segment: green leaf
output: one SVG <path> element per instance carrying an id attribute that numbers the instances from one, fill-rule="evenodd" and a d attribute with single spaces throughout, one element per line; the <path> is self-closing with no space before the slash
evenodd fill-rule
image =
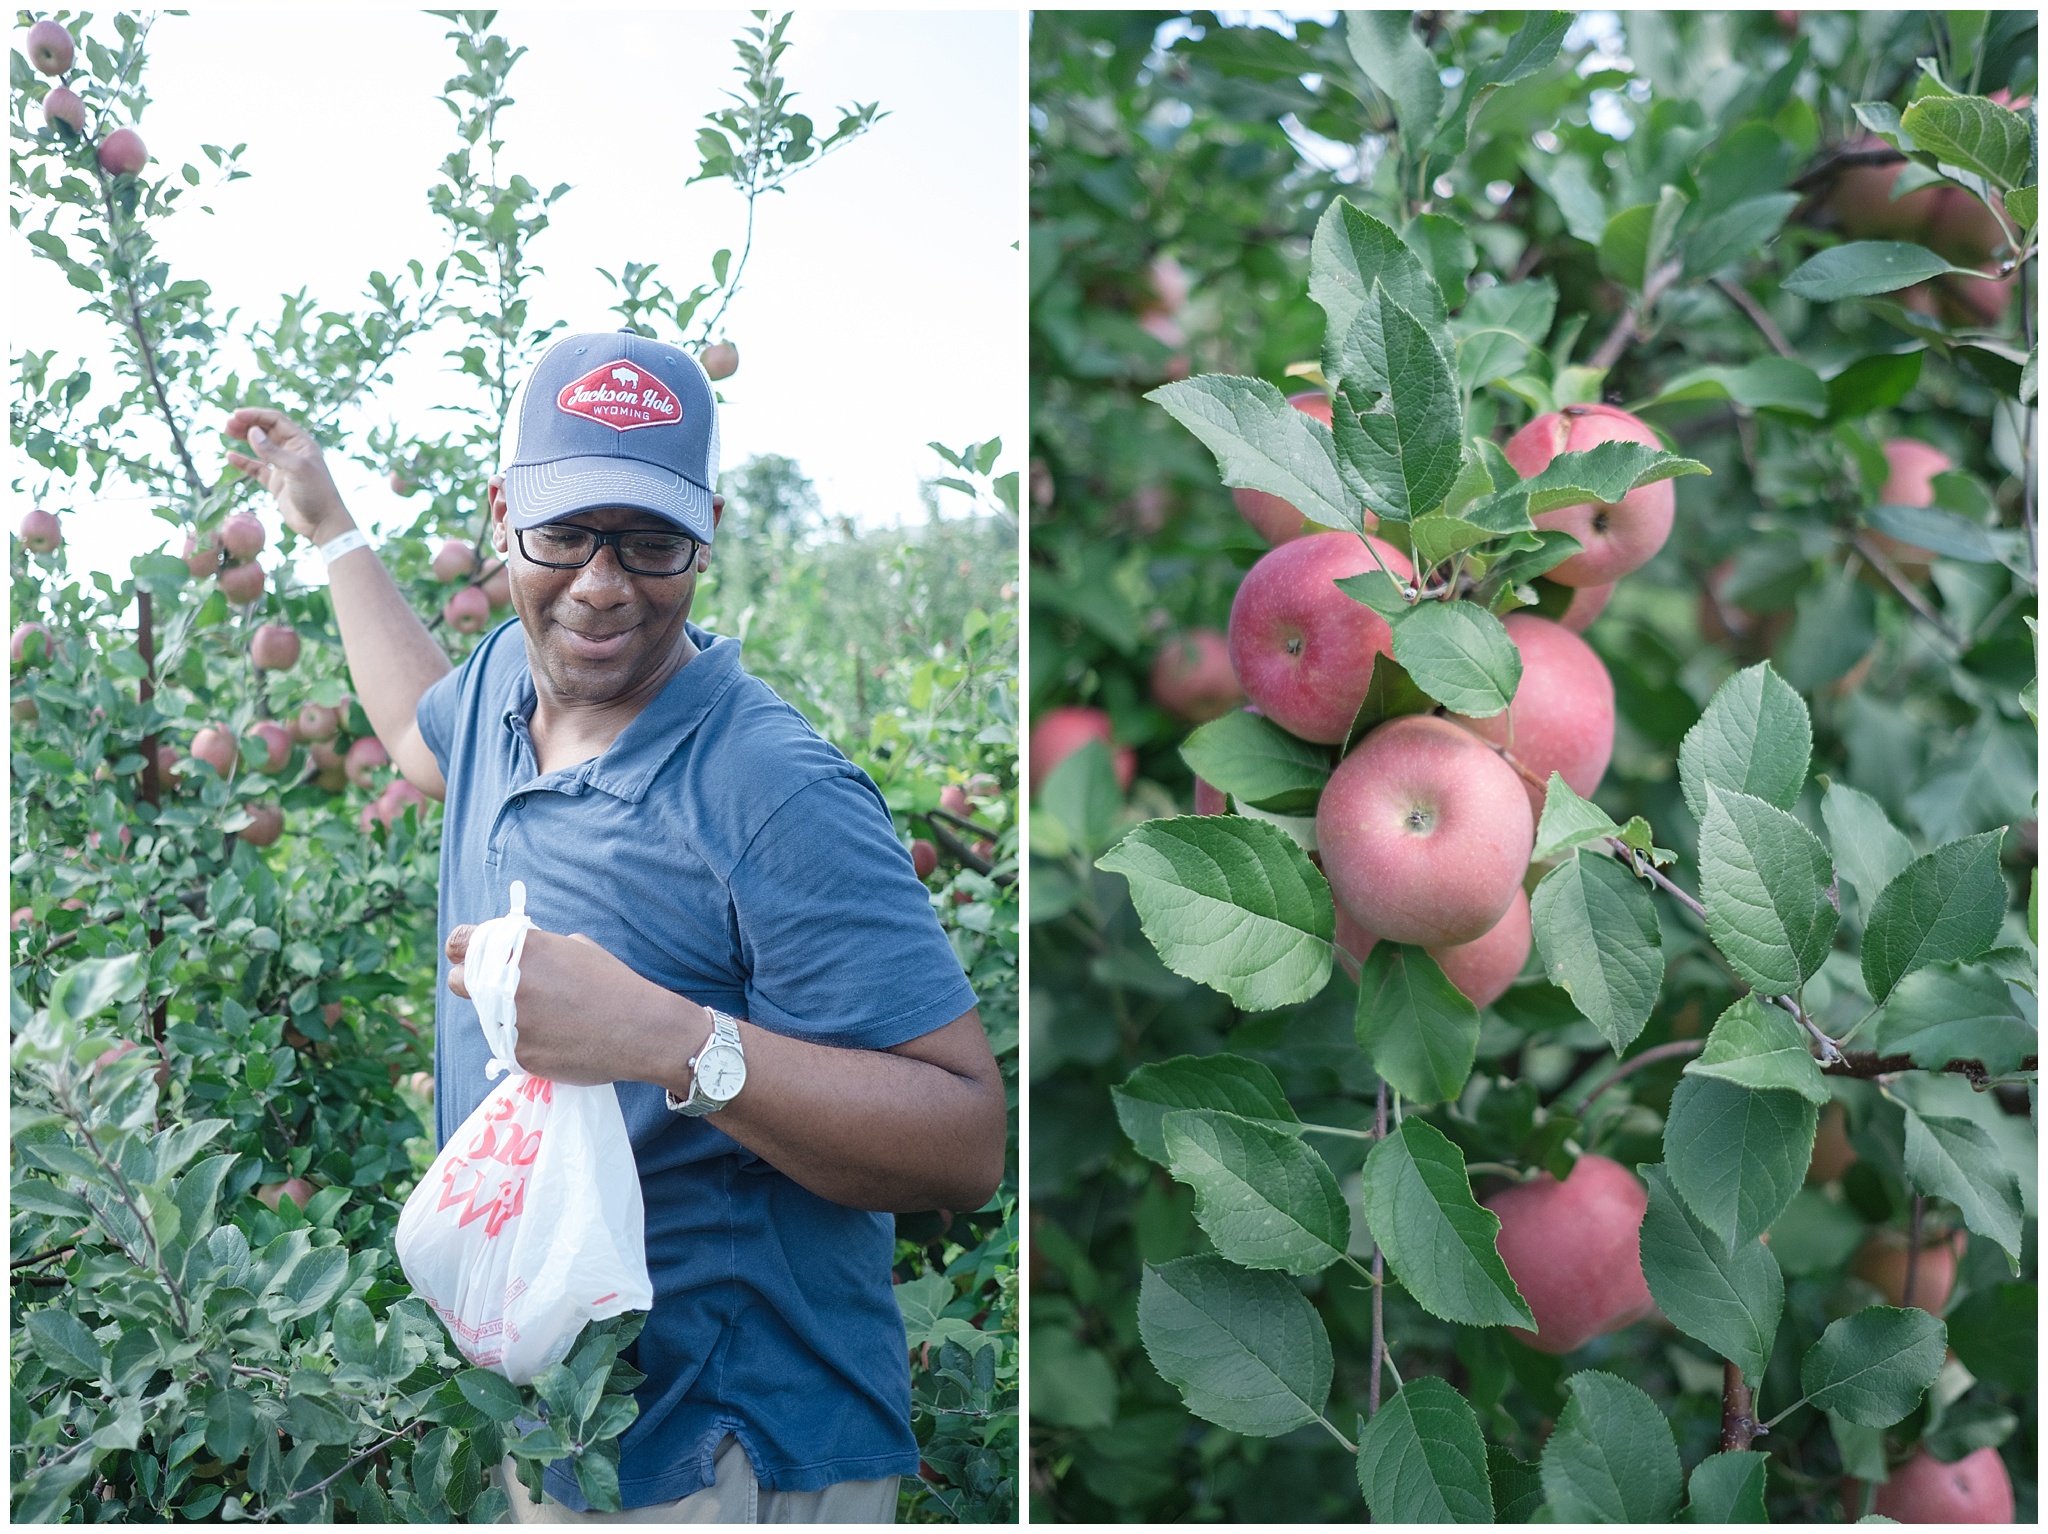
<path id="1" fill-rule="evenodd" d="M 1270 812 L 1295 815 L 1312 813 L 1332 769 L 1327 748 L 1298 739 L 1262 716 L 1237 709 L 1196 729 L 1180 746 L 1182 758 L 1196 775 L 1238 801 Z"/>
<path id="2" fill-rule="evenodd" d="M 1828 955 L 1840 916 L 1826 894 L 1833 879 L 1833 864 L 1820 840 L 1794 817 L 1751 795 L 1725 791 L 1709 784 L 1707 814 L 1701 828 L 1699 845 L 1702 891 L 1710 937 L 1742 979 L 1769 994 L 1792 993 L 1817 971 Z"/>
<path id="3" fill-rule="evenodd" d="M 1321 1156 L 1296 1136 L 1213 1110 L 1197 1109 L 1168 1112 L 1161 1123 L 1171 1176 L 1195 1190 L 1197 1221 L 1224 1258 L 1247 1267 L 1306 1275 L 1318 1272 L 1343 1257 L 1350 1233 L 1348 1210 L 1331 1170 Z"/>
<path id="4" fill-rule="evenodd" d="M 1640 292 L 1650 275 L 1661 266 L 1688 199 L 1678 188 L 1668 185 L 1661 188 L 1658 202 L 1630 207 L 1615 213 L 1604 228 L 1597 249 L 1602 270 L 1626 287 Z"/>
<path id="5" fill-rule="evenodd" d="M 1703 220 L 1684 243 L 1684 272 L 1689 279 L 1709 275 L 1751 255 L 1776 234 L 1800 199 L 1796 192 L 1771 193 L 1739 201 Z"/>
<path id="6" fill-rule="evenodd" d="M 2018 1182 L 1989 1132 L 1968 1119 L 1927 1115 L 1905 1107 L 1905 1170 L 1908 1181 L 1918 1190 L 1944 1198 L 1956 1205 L 1969 1229 L 2005 1248 L 2016 1265 L 2021 1253 L 2023 1202 Z"/>
<path id="7" fill-rule="evenodd" d="M 1966 170 L 2004 191 L 2023 185 L 2034 156 L 2029 120 L 1989 100 L 1973 96 L 1924 97 L 1905 109 L 1899 122 L 1920 150 L 1934 155 L 1940 162 Z"/>
<path id="8" fill-rule="evenodd" d="M 934 1329 L 943 1311 L 954 1299 L 954 1284 L 942 1273 L 927 1271 L 916 1278 L 893 1284 L 892 1291 L 903 1318 L 909 1346 L 913 1350 L 933 1340 Z"/>
<path id="9" fill-rule="evenodd" d="M 1756 1450 L 1726 1450 L 1707 1457 L 1695 1467 L 1688 1481 L 1688 1501 L 1684 1521 L 1716 1524 L 1769 1522 L 1764 1499 L 1768 1455 Z"/>
<path id="10" fill-rule="evenodd" d="M 1415 33 L 1409 11 L 1364 10 L 1345 12 L 1345 34 L 1351 56 L 1363 73 L 1394 105 L 1401 141 L 1411 154 L 1429 142 L 1443 111 L 1444 93 L 1436 62 Z"/>
<path id="11" fill-rule="evenodd" d="M 1468 280 L 1477 263 L 1477 252 L 1463 222 L 1443 214 L 1423 214 L 1412 219 L 1402 231 L 1403 240 L 1420 258 L 1448 302 L 1464 294 Z"/>
<path id="12" fill-rule="evenodd" d="M 1529 495 L 1528 513 L 1533 516 L 1570 506 L 1594 502 L 1610 504 L 1620 501 L 1631 489 L 1678 476 L 1711 472 L 1702 464 L 1637 442 L 1609 441 L 1588 450 L 1558 454 L 1544 470 L 1512 487 Z"/>
<path id="13" fill-rule="evenodd" d="M 1812 302 L 1823 303 L 1896 291 L 1958 269 L 1920 245 L 1886 241 L 1862 241 L 1842 245 L 1821 252 L 1806 261 L 1781 284 L 1785 290 Z"/>
<path id="14" fill-rule="evenodd" d="M 1897 405 L 1918 382 L 1926 354 L 1924 347 L 1900 353 L 1880 353 L 1859 358 L 1827 381 L 1828 420 L 1836 421 L 1859 418 Z"/>
<path id="15" fill-rule="evenodd" d="M 1098 867 L 1125 875 L 1144 931 L 1170 970 L 1222 991 L 1245 1010 L 1265 1010 L 1298 1003 L 1318 994 L 1327 982 L 1333 962 L 1334 908 L 1326 883 L 1296 842 L 1275 826 L 1242 817 L 1190 816 L 1139 824 L 1097 862 Z"/>
<path id="16" fill-rule="evenodd" d="M 1449 351 L 1445 298 L 1422 264 L 1391 227 L 1339 196 L 1319 219 L 1311 249 L 1310 296 L 1324 311 L 1327 321 L 1326 334 L 1340 337 L 1349 331 L 1377 281 L 1395 302 L 1433 333 L 1443 334 L 1445 351 Z M 1356 522 L 1326 525 L 1358 527 Z"/>
<path id="17" fill-rule="evenodd" d="M 1496 1249 L 1500 1220 L 1474 1200 L 1462 1152 L 1427 1120 L 1412 1116 L 1368 1153 L 1363 1175 L 1362 1200 L 1366 1222 L 1398 1279 L 1422 1308 L 1440 1320 L 1476 1326 L 1516 1325 L 1533 1328 L 1535 1322 Z"/>
<path id="18" fill-rule="evenodd" d="M 1406 1098 L 1422 1105 L 1456 1100 L 1470 1075 L 1481 1029 L 1478 1009 L 1450 983 L 1434 959 L 1421 948 L 1383 941 L 1376 944 L 1363 965 L 1358 990 L 1355 1034 L 1377 1073 Z"/>
<path id="19" fill-rule="evenodd" d="M 1703 1053 L 1685 1065 L 1684 1074 L 1711 1077 L 1756 1090 L 1790 1090 L 1823 1107 L 1832 1095 L 1801 1029 L 1787 1012 L 1751 994 L 1732 1003 L 1715 1023 Z"/>
<path id="20" fill-rule="evenodd" d="M 1867 511 L 1866 518 L 1877 529 L 1904 542 L 1968 563 L 1999 564 L 2001 556 L 1988 528 L 1977 522 L 1937 506 L 1924 507 L 1881 505 Z"/>
<path id="21" fill-rule="evenodd" d="M 1447 1381 L 1424 1375 L 1406 1381 L 1367 1424 L 1359 1440 L 1356 1466 L 1359 1486 L 1375 1523 L 1494 1522 L 1494 1506 L 1486 1445 L 1473 1407 Z"/>
<path id="22" fill-rule="evenodd" d="M 1866 907 L 1914 860 L 1910 842 L 1893 826 L 1879 802 L 1861 791 L 1839 784 L 1830 784 L 1821 806 L 1837 874 L 1850 880 Z"/>
<path id="23" fill-rule="evenodd" d="M 1747 794 L 1786 810 L 1795 803 L 1804 785 L 1812 742 L 1810 717 L 1803 699 L 1774 672 L 1767 661 L 1732 676 L 1718 688 L 1703 715 L 1685 735 L 1677 762 L 1685 800 L 1696 821 L 1706 820 L 1708 784 Z"/>
<path id="24" fill-rule="evenodd" d="M 1947 844 L 1912 863 L 1883 888 L 1870 909 L 1863 938 L 1861 963 L 1864 981 L 1873 1000 L 1883 1001 L 1902 977 L 1931 964 L 1976 958 L 1995 943 L 2010 897 L 2000 867 L 2001 829 Z"/>
<path id="25" fill-rule="evenodd" d="M 2037 1377 L 2038 1287 L 2035 1283 L 2006 1282 L 1970 1292 L 1946 1317 L 1948 1342 L 1961 1362 L 1979 1380 L 2018 1394 L 2032 1395 Z"/>
<path id="26" fill-rule="evenodd" d="M 280 1322 L 312 1313 L 330 1302 L 342 1291 L 348 1280 L 348 1253 L 340 1247 L 322 1247 L 310 1251 L 292 1267 L 276 1293 L 267 1299 L 264 1309 L 267 1319 Z"/>
<path id="27" fill-rule="evenodd" d="M 1870 650 L 1875 640 L 1875 597 L 1870 587 L 1841 567 L 1820 582 L 1802 590 L 1795 601 L 1796 617 L 1791 635 L 1779 648 L 1777 656 L 1789 684 L 1811 691 L 1847 676 Z"/>
<path id="28" fill-rule="evenodd" d="M 1527 1523 L 1543 1504 L 1543 1490 L 1539 1466 L 1520 1461 L 1508 1449 L 1489 1443 L 1487 1454 L 1497 1521 L 1503 1523 Z"/>
<path id="29" fill-rule="evenodd" d="M 331 1323 L 335 1358 L 343 1364 L 366 1369 L 374 1366 L 377 1349 L 377 1333 L 375 1320 L 364 1301 L 348 1295 L 337 1306 Z"/>
<path id="30" fill-rule="evenodd" d="M 1212 1109 L 1252 1120 L 1286 1133 L 1300 1134 L 1299 1120 L 1270 1067 L 1238 1055 L 1220 1054 L 1205 1056 L 1184 1056 L 1141 1066 L 1111 1092 L 1121 1126 L 1141 1154 L 1163 1166 L 1168 1159 L 1161 1126 L 1166 1114 L 1180 1109 Z"/>
<path id="31" fill-rule="evenodd" d="M 1637 411 L 1677 403 L 1726 398 L 1749 412 L 1768 408 L 1816 418 L 1822 417 L 1827 411 L 1827 390 L 1813 368 L 1795 359 L 1768 357 L 1737 367 L 1707 366 L 1689 370 L 1670 379 L 1654 396 L 1631 407 Z"/>
<path id="32" fill-rule="evenodd" d="M 1409 714 L 1430 712 L 1434 705 L 1433 700 L 1417 686 L 1404 668 L 1391 655 L 1376 657 L 1366 695 L 1348 733 L 1341 754 L 1348 754 L 1365 735 L 1388 719 Z"/>
<path id="33" fill-rule="evenodd" d="M 1439 510 L 1417 518 L 1409 524 L 1409 541 L 1417 568 L 1427 569 L 1467 549 L 1488 541 L 1498 535 L 1494 531 Z"/>
<path id="34" fill-rule="evenodd" d="M 1113 834 L 1124 802 L 1109 748 L 1098 739 L 1091 739 L 1061 762 L 1047 778 L 1038 798 L 1042 816 L 1033 818 L 1034 846 L 1049 838 L 1057 842 L 1058 853 L 1071 849 L 1092 855 L 1105 845 Z M 1054 823 L 1041 828 L 1041 820 Z"/>
<path id="35" fill-rule="evenodd" d="M 1670 1521 L 1680 1505 L 1681 1471 L 1676 1446 L 1662 1410 L 1638 1387 L 1605 1372 L 1583 1371 L 1565 1381 L 1571 1398 L 1543 1450 L 1540 1467 L 1548 1505 L 1558 1522 L 1643 1523 Z"/>
<path id="36" fill-rule="evenodd" d="M 1800 1364 L 1801 1386 L 1812 1405 L 1860 1426 L 1882 1429 L 1898 1422 L 1911 1412 L 1940 1372 L 1948 1349 L 1942 1321 L 1916 1308 L 1897 1309 L 1874 1305 L 1830 1324 Z"/>
<path id="37" fill-rule="evenodd" d="M 1651 1165 L 1640 1168 L 1648 1184 L 1649 1203 L 1641 1230 L 1641 1263 L 1654 1302 L 1677 1329 L 1734 1362 L 1750 1380 L 1760 1380 L 1768 1363 L 1783 1309 L 1785 1284 L 1770 1249 L 1754 1238 L 1728 1250 L 1721 1239 L 1694 1216 L 1671 1187 L 1665 1166 Z"/>
<path id="38" fill-rule="evenodd" d="M 1576 853 L 1544 877 L 1530 899 L 1534 940 L 1549 980 L 1569 993 L 1579 1012 L 1594 1024 L 1618 1054 L 1641 1033 L 1661 990 L 1665 966 L 1659 922 L 1647 888 L 1612 858 L 1597 854 Z"/>
<path id="39" fill-rule="evenodd" d="M 1535 862 L 1547 862 L 1577 847 L 1620 834 L 1621 830 L 1604 811 L 1581 797 L 1565 783 L 1560 774 L 1554 771 L 1550 775 L 1531 860 Z"/>
<path id="40" fill-rule="evenodd" d="M 32 1348 L 39 1359 L 66 1379 L 98 1381 L 102 1368 L 102 1351 L 99 1342 L 77 1317 L 63 1309 L 49 1307 L 26 1312 L 22 1318 Z"/>
<path id="41" fill-rule="evenodd" d="M 1470 392 L 1520 371 L 1548 335 L 1558 306 L 1556 286 L 1548 277 L 1523 282 L 1491 286 L 1472 292 L 1451 325 L 1455 334 L 1460 382 Z"/>
<path id="42" fill-rule="evenodd" d="M 1731 1251 L 1767 1230 L 1798 1193 L 1811 1157 L 1819 1114 L 1813 1103 L 1790 1091 L 1754 1091 L 1712 1077 L 1682 1076 L 1672 1098 L 1664 1133 L 1666 1175 L 1695 1217 Z"/>
<path id="43" fill-rule="evenodd" d="M 1462 464 L 1462 401 L 1449 353 L 1415 315 L 1399 305 L 1384 286 L 1376 284 L 1347 330 L 1324 347 L 1324 371 L 1332 385 L 1333 427 L 1339 473 L 1348 492 L 1383 517 L 1402 522 L 1433 509 L 1448 495 Z"/>
<path id="44" fill-rule="evenodd" d="M 503 1377 L 487 1369 L 469 1368 L 456 1375 L 455 1382 L 465 1400 L 496 1423 L 504 1425 L 528 1413 L 521 1391 Z"/>
<path id="45" fill-rule="evenodd" d="M 139 996 L 147 977 L 144 953 L 130 953 L 104 958 L 86 959 L 65 969 L 52 983 L 47 1004 L 52 1021 L 59 1023 L 85 1021 L 113 1005 Z"/>
<path id="46" fill-rule="evenodd" d="M 1334 528 L 1360 530 L 1363 524 L 1338 467 L 1337 445 L 1329 427 L 1287 404 L 1280 390 L 1262 380 L 1216 375 L 1207 375 L 1166 385 L 1147 394 L 1214 453 L 1224 485 L 1266 491 L 1292 503 L 1310 520 Z"/>
<path id="47" fill-rule="evenodd" d="M 2004 203 L 2008 215 L 2022 232 L 2033 229 L 2038 220 L 2038 186 L 2026 186 L 2005 192 Z"/>
<path id="48" fill-rule="evenodd" d="M 1328 1397 L 1333 1368 L 1331 1349 L 1320 1316 L 1290 1278 L 1275 1272 L 1249 1272 L 1208 1254 L 1144 1268 L 1138 1306 L 1139 1333 L 1154 1368 L 1181 1392 L 1188 1411 L 1229 1430 L 1255 1437 L 1275 1437 L 1318 1420 Z"/>
<path id="49" fill-rule="evenodd" d="M 1880 1054 L 1907 1054 L 1923 1069 L 1938 1070 L 1954 1059 L 1978 1060 L 1989 1075 L 2004 1075 L 2020 1070 L 2026 1058 L 2038 1053 L 2037 1025 L 2021 1011 L 2007 978 L 1988 968 L 1943 964 L 1916 971 L 1893 989 L 1881 1015 L 1875 1044 Z"/>
<path id="50" fill-rule="evenodd" d="M 1394 655 L 1420 689 L 1454 712 L 1476 718 L 1496 717 L 1510 705 L 1523 674 L 1520 654 L 1499 619 L 1475 603 L 1461 600 L 1419 602 L 1392 625 Z"/>

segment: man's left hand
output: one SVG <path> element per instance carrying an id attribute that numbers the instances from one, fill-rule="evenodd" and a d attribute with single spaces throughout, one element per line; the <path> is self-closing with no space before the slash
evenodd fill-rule
<path id="1" fill-rule="evenodd" d="M 517 1064 L 531 1075 L 567 1084 L 596 1085 L 622 1080 L 660 1080 L 673 1070 L 671 1056 L 689 1057 L 682 1025 L 690 1004 L 642 977 L 583 934 L 559 935 L 535 928 L 526 935 L 515 999 L 517 1018 Z M 448 985 L 455 994 L 468 998 L 463 967 L 473 928 L 465 924 L 450 934 L 445 949 L 452 966 Z"/>

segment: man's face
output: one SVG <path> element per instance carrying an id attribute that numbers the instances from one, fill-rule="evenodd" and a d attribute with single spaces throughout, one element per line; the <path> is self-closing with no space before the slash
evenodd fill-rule
<path id="1" fill-rule="evenodd" d="M 699 574 L 708 567 L 709 551 L 703 549 L 686 573 L 666 577 L 629 574 L 619 566 L 616 548 L 602 547 L 581 569 L 559 570 L 527 561 L 509 526 L 502 485 L 492 482 L 493 543 L 506 558 L 511 599 L 524 629 L 531 664 L 542 690 L 566 701 L 598 705 L 658 688 L 687 657 L 684 624 L 690 612 Z M 673 524 L 635 509 L 612 508 L 576 513 L 559 521 L 609 532 L 636 530 L 673 533 Z M 722 509 L 722 500 L 714 501 L 714 527 Z"/>

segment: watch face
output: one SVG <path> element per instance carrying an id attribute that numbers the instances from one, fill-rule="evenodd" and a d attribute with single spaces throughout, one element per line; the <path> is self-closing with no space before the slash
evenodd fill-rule
<path id="1" fill-rule="evenodd" d="M 745 1079 L 745 1064 L 743 1054 L 728 1046 L 715 1046 L 708 1049 L 699 1057 L 696 1067 L 696 1078 L 702 1095 L 714 1101 L 727 1102 L 741 1089 Z"/>

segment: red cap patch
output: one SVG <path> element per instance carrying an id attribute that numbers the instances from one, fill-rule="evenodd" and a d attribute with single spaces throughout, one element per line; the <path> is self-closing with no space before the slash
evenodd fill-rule
<path id="1" fill-rule="evenodd" d="M 675 393 L 651 371 L 620 361 L 602 364 L 563 387 L 557 398 L 557 408 L 565 413 L 581 416 L 621 431 L 681 422 L 682 404 Z"/>

